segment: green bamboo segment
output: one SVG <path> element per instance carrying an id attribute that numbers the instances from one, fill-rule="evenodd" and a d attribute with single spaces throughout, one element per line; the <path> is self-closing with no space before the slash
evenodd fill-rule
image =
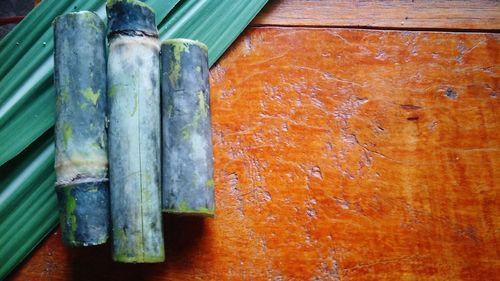
<path id="1" fill-rule="evenodd" d="M 22 183 L 29 182 L 30 178 L 34 178 L 33 173 L 28 173 L 26 177 L 21 176 L 28 167 L 14 167 L 10 163 L 22 161 L 33 155 L 39 156 L 44 149 L 36 150 L 30 149 L 34 147 L 43 148 L 43 142 L 53 143 L 51 129 L 47 127 L 47 122 L 53 123 L 55 110 L 53 106 L 54 91 L 51 85 L 52 65 L 46 73 L 48 83 L 40 83 L 45 65 L 31 64 L 27 62 L 22 63 L 27 72 L 23 76 L 20 87 L 31 91 L 17 91 L 6 92 L 0 87 L 0 93 L 9 99 L 17 93 L 22 101 L 24 95 L 29 95 L 24 100 L 32 101 L 34 96 L 47 91 L 52 98 L 51 102 L 40 102 L 28 107 L 26 103 L 16 108 L 4 125 L 0 125 L 0 133 L 2 140 L 6 138 L 20 141 L 23 145 L 8 147 L 0 144 L 0 173 L 2 177 L 0 181 L 0 196 L 8 201 L 15 200 L 10 189 L 6 189 L 6 183 L 5 178 L 13 178 Z M 161 41 L 168 38 L 179 37 L 197 39 L 206 42 L 210 49 L 209 60 L 211 66 L 268 0 L 238 0 L 230 1 L 208 0 L 183 0 L 177 4 L 171 12 L 160 21 L 158 19 Z M 37 188 L 43 189 L 44 194 L 52 194 L 52 201 L 44 202 L 36 216 L 36 220 L 26 222 L 27 231 L 23 237 L 19 234 L 8 239 L 9 244 L 17 245 L 18 251 L 14 254 L 3 251 L 5 247 L 0 247 L 0 279 L 2 279 L 30 252 L 55 224 L 57 220 L 57 206 L 53 186 L 55 178 L 53 164 L 43 164 L 35 161 L 30 169 L 38 171 L 48 167 L 49 172 L 44 172 L 44 178 L 52 178 L 52 183 L 50 187 L 44 189 L 41 184 L 25 185 L 26 194 L 32 193 Z M 72 1 L 44 0 L 6 37 L 0 43 L 0 62 L 10 55 L 3 46 L 11 46 L 17 42 L 12 38 L 24 38 L 23 44 L 27 42 L 34 42 L 39 39 L 29 31 L 37 26 L 45 31 L 51 28 L 50 24 L 54 17 L 60 14 L 62 10 L 53 13 L 53 5 L 57 2 L 62 2 L 67 6 L 74 5 L 78 7 L 86 2 L 98 2 L 98 8 L 89 10 L 97 11 L 100 17 L 104 16 L 104 1 L 92 1 L 80 0 Z M 32 53 L 39 53 L 39 46 L 32 43 L 26 43 L 34 49 L 28 48 L 21 52 L 20 58 Z M 0 215 L 0 226 L 10 227 L 5 221 L 11 216 L 16 217 L 10 212 Z M 151 6 L 160 5 L 166 1 L 152 0 L 146 2 Z M 15 208 L 25 211 L 29 204 L 18 206 L 14 204 Z M 37 17 L 50 18 L 46 23 L 40 22 Z M 18 122 L 23 127 L 8 126 L 14 122 Z M 5 68 L 7 72 L 11 72 L 12 64 Z M 217 13 L 218 18 L 208 17 L 213 13 Z M 36 133 L 27 135 L 23 133 L 31 130 Z M 39 122 L 41 115 L 48 121 Z M 11 257 L 8 263 L 3 262 L 7 256 Z M 6 105 L 4 99 L 0 104 L 0 108 Z M 47 107 L 52 107 L 49 114 L 45 111 Z M 39 198 L 33 198 L 33 203 L 42 200 Z M 211 6 L 212 10 L 198 8 Z M 53 61 L 50 56 L 43 61 Z M 21 202 L 26 202 L 26 198 L 20 198 Z M 0 75 L 0 83 L 5 76 Z M 12 102 L 7 109 L 17 102 Z M 43 180 L 35 179 L 40 184 Z M 44 130 L 49 133 L 42 134 Z M 20 118 L 26 118 L 22 122 Z"/>
<path id="2" fill-rule="evenodd" d="M 160 177 L 160 76 L 159 57 L 160 49 L 154 11 L 144 3 L 134 0 L 110 0 L 107 7 L 109 52 L 108 61 L 109 144 L 111 207 L 113 234 L 113 260 L 121 262 L 143 263 L 164 262 L 164 246 L 161 215 Z"/>
<path id="3" fill-rule="evenodd" d="M 106 65 L 105 26 L 102 20 L 93 12 L 83 11 L 61 15 L 54 20 L 54 66 L 54 83 L 56 90 L 56 113 L 55 132 L 56 144 L 55 165 L 57 180 L 55 189 L 57 193 L 61 219 L 62 241 L 71 246 L 86 246 L 106 243 L 109 231 L 109 188 L 107 176 L 108 167 L 107 152 L 106 111 L 107 107 L 106 88 Z"/>
<path id="4" fill-rule="evenodd" d="M 163 190 L 162 197 L 163 211 L 183 215 L 214 216 L 215 209 L 213 171 L 212 138 L 211 129 L 208 54 L 207 46 L 198 41 L 183 39 L 170 39 L 162 42 L 162 65 L 162 149 L 163 157 L 162 166 Z"/>

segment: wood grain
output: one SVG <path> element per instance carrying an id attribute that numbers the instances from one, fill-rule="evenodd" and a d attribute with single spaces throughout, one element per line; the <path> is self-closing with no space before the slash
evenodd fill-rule
<path id="1" fill-rule="evenodd" d="M 310 280 L 499 280 L 500 264 L 500 125 L 499 34 L 474 34 L 291 28 L 249 28 L 211 71 L 214 152 L 215 156 L 216 219 L 165 216 L 166 263 L 154 265 L 123 265 L 112 262 L 109 246 L 85 249 L 67 249 L 60 243 L 60 231 L 55 231 L 12 276 L 10 280 Z"/>
<path id="2" fill-rule="evenodd" d="M 301 0 L 276 0 L 270 2 L 251 24 L 256 25 L 305 26 L 364 27 L 408 29 L 456 29 L 465 30 L 469 29 L 482 30 L 500 30 L 500 1 L 490 0 L 478 0 L 468 1 L 464 0 L 412 1 L 397 0 L 393 1 L 330 0 L 305 1 Z"/>

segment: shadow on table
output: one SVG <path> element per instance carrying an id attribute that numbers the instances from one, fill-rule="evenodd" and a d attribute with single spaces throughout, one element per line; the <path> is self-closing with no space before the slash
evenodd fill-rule
<path id="1" fill-rule="evenodd" d="M 110 240 L 107 244 L 99 246 L 84 248 L 68 248 L 69 253 L 68 257 L 71 268 L 68 270 L 71 280 L 118 280 L 122 281 L 127 280 L 151 280 L 159 277 L 168 278 L 169 274 L 169 269 L 175 269 L 175 272 L 184 271 L 192 271 L 191 265 L 191 261 L 199 245 L 205 229 L 205 218 L 188 216 L 182 217 L 165 214 L 163 216 L 164 229 L 165 249 L 166 258 L 164 263 L 148 264 L 127 264 L 115 262 L 111 258 L 112 241 Z"/>

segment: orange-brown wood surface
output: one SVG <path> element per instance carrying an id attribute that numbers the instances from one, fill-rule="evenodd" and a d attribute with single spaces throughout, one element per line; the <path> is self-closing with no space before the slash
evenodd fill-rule
<path id="1" fill-rule="evenodd" d="M 499 35 L 308 28 L 250 28 L 237 41 L 211 71 L 213 128 L 217 214 L 215 219 L 199 219 L 188 217 L 165 217 L 166 263 L 153 265 L 125 265 L 112 262 L 109 246 L 85 249 L 69 249 L 62 246 L 58 229 L 11 275 L 10 280 L 339 280 L 500 280 L 500 124 Z"/>
<path id="2" fill-rule="evenodd" d="M 314 26 L 361 27 L 430 29 L 457 29 L 500 30 L 500 1 L 496 0 L 420 0 L 416 1 L 402 0 L 380 0 L 376 1 L 356 0 L 317 0 L 313 1 L 295 0 L 272 0 L 257 17 L 253 22 L 254 25 L 277 25 Z"/>

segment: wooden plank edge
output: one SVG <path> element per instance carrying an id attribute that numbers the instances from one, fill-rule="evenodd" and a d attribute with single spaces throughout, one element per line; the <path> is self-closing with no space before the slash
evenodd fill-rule
<path id="1" fill-rule="evenodd" d="M 357 1 L 335 0 L 303 1 L 295 0 L 277 0 L 269 3 L 253 21 L 250 26 L 298 26 L 321 27 L 341 27 L 375 29 L 416 30 L 446 30 L 469 31 L 481 31 L 496 32 L 500 31 L 500 1 L 477 0 L 473 1 L 446 1 L 442 0 L 413 2 L 407 1 Z"/>

